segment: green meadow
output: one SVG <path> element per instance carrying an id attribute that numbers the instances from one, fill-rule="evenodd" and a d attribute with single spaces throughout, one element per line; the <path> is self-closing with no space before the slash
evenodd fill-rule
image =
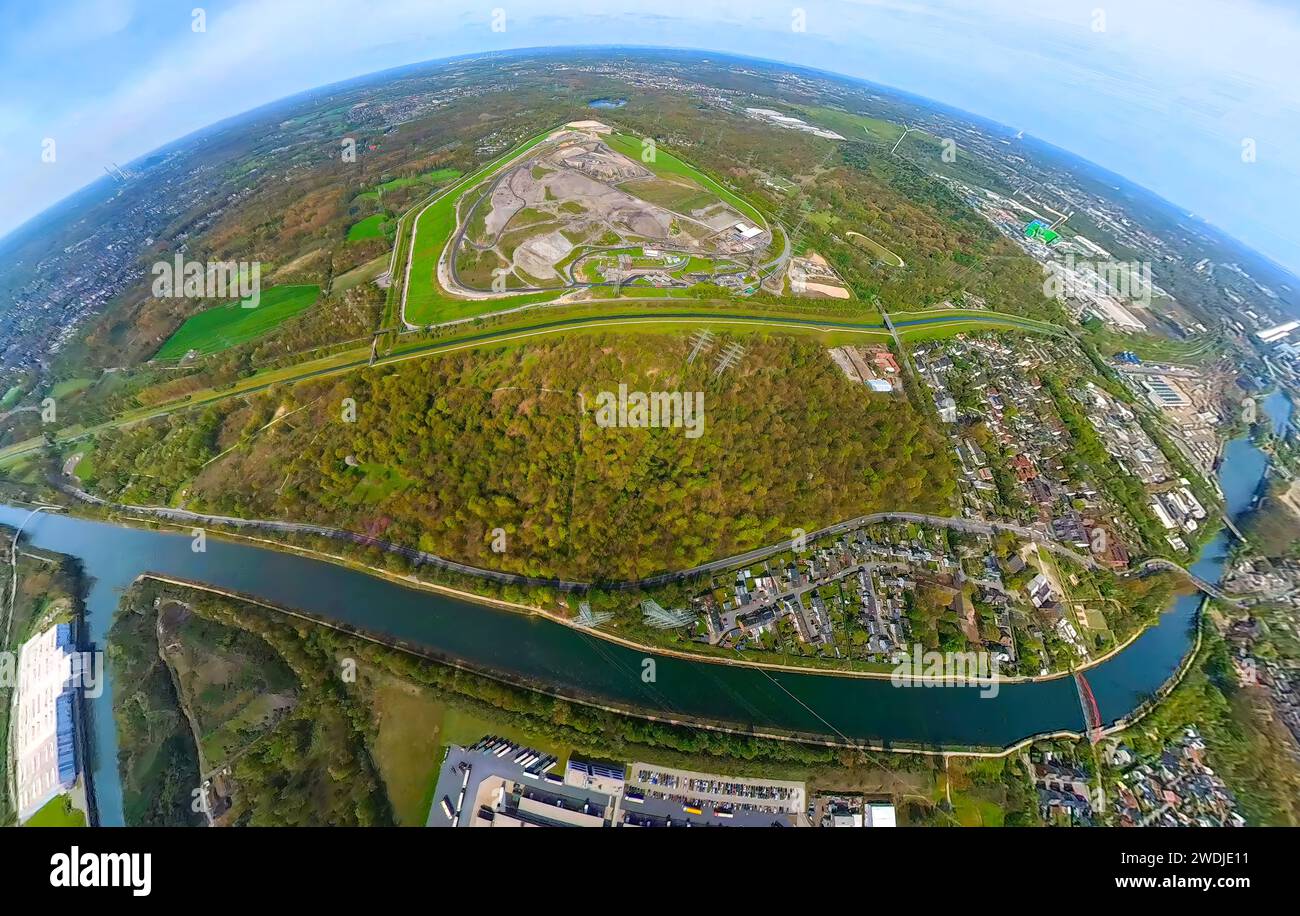
<path id="1" fill-rule="evenodd" d="M 348 242 L 361 241 L 376 238 L 382 238 L 386 235 L 390 217 L 385 213 L 379 213 L 367 217 L 350 226 L 346 238 Z"/>
<path id="2" fill-rule="evenodd" d="M 810 122 L 834 130 L 850 140 L 874 139 L 882 143 L 893 144 L 902 134 L 902 128 L 890 121 L 823 106 L 793 106 L 798 114 Z M 921 135 L 932 141 L 937 142 L 927 133 L 914 130 L 914 134 Z"/>
<path id="3" fill-rule="evenodd" d="M 72 807 L 69 797 L 65 795 L 59 795 L 54 798 L 32 816 L 24 825 L 30 827 L 86 827 L 85 813 Z"/>
<path id="4" fill-rule="evenodd" d="M 452 168 L 442 168 L 419 175 L 396 178 L 385 182 L 357 195 L 361 199 L 380 199 L 383 194 L 416 185 L 432 186 L 454 180 L 462 175 L 460 171 Z"/>
<path id="5" fill-rule="evenodd" d="M 868 251 L 880 261 L 890 266 L 897 267 L 905 266 L 903 259 L 898 255 L 869 237 L 857 231 L 850 231 L 845 234 L 859 247 Z"/>

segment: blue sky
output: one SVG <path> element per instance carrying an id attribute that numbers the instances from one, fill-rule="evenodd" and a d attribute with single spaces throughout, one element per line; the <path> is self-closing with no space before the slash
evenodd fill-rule
<path id="1" fill-rule="evenodd" d="M 401 64 L 484 50 L 551 45 L 629 43 L 717 50 L 809 65 L 894 86 L 1002 122 L 1077 153 L 1155 191 L 1300 273 L 1300 229 L 1293 215 L 1300 202 L 1300 5 L 1293 0 L 1060 0 L 1038 5 L 1020 0 L 466 0 L 61 0 L 49 3 L 0 1 L 0 234 L 101 175 L 107 161 L 124 162 L 214 121 L 302 90 Z M 56 140 L 56 162 L 41 161 L 45 137 Z M 205 11 L 206 31 L 192 30 L 192 9 Z M 1242 161 L 1244 140 L 1254 140 L 1255 161 Z M 505 31 L 491 30 L 496 9 L 505 11 Z M 805 12 L 806 30 L 793 29 L 797 7 Z"/>

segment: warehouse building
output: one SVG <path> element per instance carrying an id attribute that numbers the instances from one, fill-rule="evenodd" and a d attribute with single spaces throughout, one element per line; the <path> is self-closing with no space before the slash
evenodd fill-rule
<path id="1" fill-rule="evenodd" d="M 80 675 L 80 656 L 75 649 L 71 625 L 59 624 L 46 629 L 25 643 L 19 654 L 13 739 L 15 747 L 17 802 L 20 822 L 27 820 L 53 798 L 73 787 L 79 772 L 76 741 L 77 698 L 75 681 Z"/>

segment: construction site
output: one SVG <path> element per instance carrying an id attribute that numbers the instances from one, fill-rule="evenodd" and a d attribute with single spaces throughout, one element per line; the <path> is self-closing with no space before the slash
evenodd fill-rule
<path id="1" fill-rule="evenodd" d="M 757 287 L 763 277 L 784 267 L 783 252 L 770 259 L 773 233 L 711 191 L 706 176 L 685 174 L 682 168 L 656 168 L 653 146 L 638 161 L 613 148 L 607 140 L 609 129 L 596 122 L 582 122 L 549 139 L 527 156 L 466 191 L 456 204 L 456 228 L 450 239 L 444 284 L 451 293 L 475 296 L 573 288 L 602 288 L 616 293 L 628 287 L 672 289 L 710 283 L 743 291 Z"/>

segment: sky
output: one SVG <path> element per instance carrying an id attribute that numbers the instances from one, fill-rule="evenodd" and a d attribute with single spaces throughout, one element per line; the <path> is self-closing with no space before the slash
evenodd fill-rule
<path id="1" fill-rule="evenodd" d="M 0 236 L 101 175 L 108 161 L 123 163 L 223 118 L 301 91 L 391 67 L 480 51 L 564 45 L 639 44 L 737 53 L 819 68 L 906 90 L 1022 130 L 1104 166 L 1168 199 L 1300 273 L 1300 228 L 1293 218 L 1300 190 L 1300 0 L 920 0 L 277 0 L 0 0 Z"/>

